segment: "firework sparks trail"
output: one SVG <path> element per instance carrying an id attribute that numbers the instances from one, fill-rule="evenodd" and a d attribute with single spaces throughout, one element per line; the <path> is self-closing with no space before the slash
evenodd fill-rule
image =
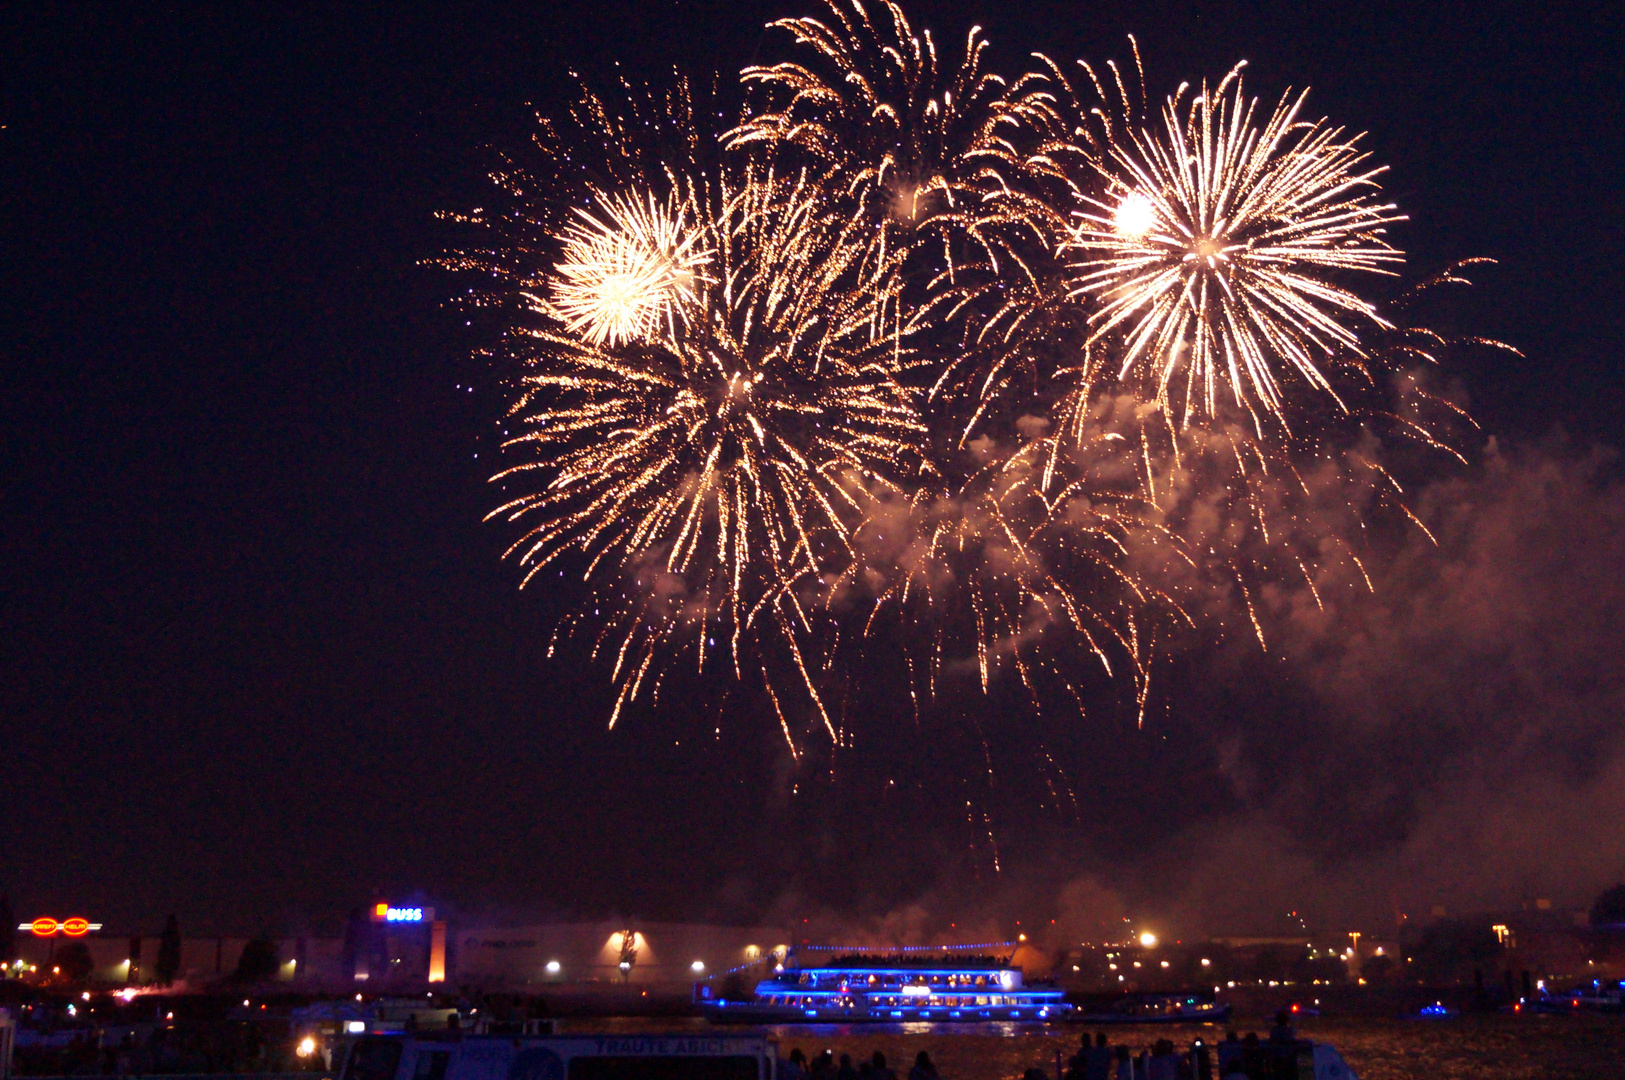
<path id="1" fill-rule="evenodd" d="M 1019 273 L 1023 264 L 1014 247 L 1065 221 L 1048 203 L 1010 181 L 1025 165 L 1009 137 L 1017 129 L 1019 105 L 1003 78 L 984 69 L 983 56 L 988 44 L 979 27 L 971 28 L 958 64 L 946 62 L 929 30 L 916 30 L 894 0 L 875 5 L 874 18 L 859 0 L 826 0 L 827 18 L 784 18 L 768 27 L 789 32 L 809 60 L 747 67 L 741 77 L 757 99 L 749 117 L 726 137 L 735 151 L 790 153 L 825 173 L 831 206 L 876 225 L 875 242 L 909 247 L 913 268 L 950 273 L 967 258 L 1005 260 Z"/>
<path id="2" fill-rule="evenodd" d="M 1045 693 L 1041 684 L 1075 656 L 1093 661 L 1106 676 L 1126 673 L 1143 686 L 1147 657 L 1137 645 L 1136 621 L 1152 610 L 1177 618 L 1177 604 L 1130 569 L 1131 551 L 1168 539 L 1147 517 L 1151 507 L 1141 494 L 1137 471 L 1125 461 L 1134 447 L 1099 425 L 1089 373 L 1099 365 L 1085 365 L 1070 388 L 1045 417 L 1029 416 L 1011 429 L 1006 445 L 984 435 L 963 449 L 957 475 L 940 474 L 891 499 L 880 499 L 854 540 L 864 557 L 832 592 L 853 589 L 864 596 L 863 643 L 875 639 L 882 627 L 908 641 L 912 628 L 925 631 L 910 676 L 924 682 L 912 692 L 933 697 L 945 664 L 969 654 L 984 693 L 1000 669 L 1013 669 L 1036 709 Z"/>
<path id="3" fill-rule="evenodd" d="M 991 131 L 1004 81 L 981 70 L 981 55 L 987 44 L 975 27 L 968 36 L 964 59 L 948 80 L 943 78 L 934 40 L 928 30 L 917 35 L 899 5 L 886 0 L 877 26 L 860 3 L 829 0 L 829 22 L 807 17 L 775 21 L 768 28 L 787 30 L 830 71 L 831 79 L 806 65 L 792 62 L 746 68 L 741 78 L 768 91 L 771 104 L 728 136 L 736 148 L 761 143 L 794 145 L 839 171 L 843 185 L 896 220 L 912 222 L 920 219 L 922 204 L 938 193 L 949 203 L 974 170 L 976 158 L 997 153 Z"/>
<path id="4" fill-rule="evenodd" d="M 1104 194 L 1086 197 L 1070 247 L 1079 255 L 1075 290 L 1098 305 L 1090 317 L 1095 341 L 1116 333 L 1121 339 L 1121 373 L 1146 375 L 1157 398 L 1183 419 L 1214 412 L 1222 385 L 1237 404 L 1285 419 L 1278 366 L 1284 365 L 1317 390 L 1334 393 L 1321 365 L 1337 350 L 1361 351 L 1355 324 L 1384 326 L 1373 304 L 1337 282 L 1336 274 L 1390 274 L 1404 256 L 1383 238 L 1387 224 L 1404 220 L 1392 204 L 1376 202 L 1378 169 L 1341 129 L 1299 119 L 1305 95 L 1286 96 L 1260 125 L 1256 100 L 1244 97 L 1239 65 L 1213 89 L 1205 83 L 1185 107 L 1182 88 L 1163 107 L 1161 132 L 1122 124 L 1098 165 L 1107 183 Z"/>

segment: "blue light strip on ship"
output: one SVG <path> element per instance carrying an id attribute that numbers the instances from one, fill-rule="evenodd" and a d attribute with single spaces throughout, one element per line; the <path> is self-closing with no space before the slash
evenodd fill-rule
<path id="1" fill-rule="evenodd" d="M 861 954 L 868 953 L 880 955 L 900 953 L 927 952 L 944 952 L 961 950 L 1015 947 L 1022 943 L 1015 941 L 1004 941 L 961 945 L 874 947 L 825 946 L 807 945 L 792 947 L 791 951 L 803 950 L 811 952 L 824 951 Z M 771 957 L 764 957 L 758 960 L 749 961 L 725 970 L 706 975 L 706 980 L 733 974 L 767 963 Z"/>
<path id="2" fill-rule="evenodd" d="M 913 968 L 859 967 L 843 967 L 805 968 L 787 969 L 784 974 L 789 975 L 792 971 L 798 974 L 816 974 L 820 976 L 831 976 L 841 973 L 883 974 L 917 976 L 981 974 L 982 975 L 1015 970 L 1010 968 L 947 968 L 935 969 Z"/>

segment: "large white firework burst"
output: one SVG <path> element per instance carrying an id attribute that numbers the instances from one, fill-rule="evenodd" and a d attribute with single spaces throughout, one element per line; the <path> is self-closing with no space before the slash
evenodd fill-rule
<path id="1" fill-rule="evenodd" d="M 1121 338 L 1121 375 L 1147 377 L 1158 401 L 1188 424 L 1193 415 L 1214 414 L 1222 389 L 1256 417 L 1259 409 L 1285 420 L 1281 364 L 1318 390 L 1335 394 L 1322 366 L 1341 350 L 1360 354 L 1359 326 L 1385 326 L 1373 305 L 1338 281 L 1349 273 L 1385 273 L 1404 256 L 1384 239 L 1387 224 L 1403 219 L 1392 204 L 1378 202 L 1377 168 L 1365 168 L 1368 156 L 1342 129 L 1298 119 L 1306 94 L 1285 95 L 1261 125 L 1257 100 L 1244 97 L 1239 64 L 1211 91 L 1206 83 L 1185 106 L 1185 85 L 1162 108 L 1162 131 L 1122 124 L 1095 163 L 1106 181 L 1104 191 L 1087 198 L 1068 248 L 1078 254 L 1074 291 L 1099 305 L 1091 315 L 1092 339 Z"/>
<path id="2" fill-rule="evenodd" d="M 702 244 L 703 231 L 694 221 L 689 200 L 674 193 L 659 201 L 651 192 L 606 194 L 594 191 L 596 213 L 575 207 L 577 218 L 559 234 L 562 250 L 549 285 L 549 297 L 526 294 L 535 307 L 556 314 L 569 330 L 600 346 L 645 341 L 673 325 L 695 301 L 695 287 L 712 255 Z"/>

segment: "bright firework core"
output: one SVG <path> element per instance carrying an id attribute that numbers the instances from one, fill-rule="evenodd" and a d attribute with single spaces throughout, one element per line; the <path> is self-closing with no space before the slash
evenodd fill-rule
<path id="1" fill-rule="evenodd" d="M 1141 194 L 1134 192 L 1127 195 L 1119 202 L 1113 214 L 1112 225 L 1116 232 L 1125 237 L 1136 238 L 1143 237 L 1153 229 L 1157 222 L 1155 209 L 1151 201 Z"/>
<path id="2" fill-rule="evenodd" d="M 684 302 L 692 302 L 699 269 L 710 262 L 711 253 L 698 245 L 702 231 L 690 220 L 690 207 L 674 195 L 661 203 L 652 195 L 596 195 L 601 217 L 576 207 L 577 221 L 561 234 L 562 250 L 550 287 L 551 304 L 533 297 L 533 304 L 556 310 L 569 330 L 580 331 L 593 344 L 610 346 L 648 340 L 680 314 Z"/>

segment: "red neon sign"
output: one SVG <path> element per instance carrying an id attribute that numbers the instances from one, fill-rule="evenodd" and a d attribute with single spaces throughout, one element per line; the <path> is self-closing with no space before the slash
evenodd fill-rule
<path id="1" fill-rule="evenodd" d="M 83 917 L 76 916 L 59 921 L 51 917 L 39 917 L 29 923 L 20 924 L 16 929 L 28 931 L 39 937 L 49 937 L 61 933 L 70 937 L 80 937 L 102 929 L 102 924 L 90 922 Z"/>

